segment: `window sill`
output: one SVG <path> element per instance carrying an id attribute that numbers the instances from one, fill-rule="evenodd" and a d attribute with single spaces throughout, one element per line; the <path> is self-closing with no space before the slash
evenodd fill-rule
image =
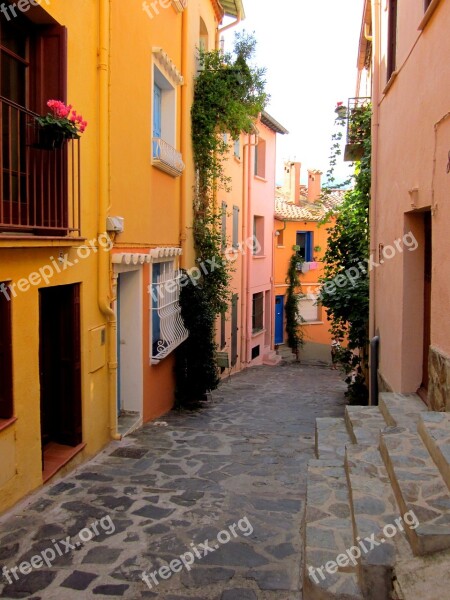
<path id="1" fill-rule="evenodd" d="M 266 330 L 267 329 L 264 328 L 260 329 L 252 331 L 252 338 L 254 338 L 266 332 Z"/>
<path id="2" fill-rule="evenodd" d="M 382 92 L 385 96 L 386 95 L 392 86 L 396 79 L 398 75 L 398 71 L 394 71 L 391 75 L 391 76 Z"/>
<path id="3" fill-rule="evenodd" d="M 7 429 L 17 421 L 17 417 L 11 417 L 13 418 L 5 419 L 0 419 L 0 432 Z"/>
<path id="4" fill-rule="evenodd" d="M 423 18 L 418 27 L 418 30 L 423 31 L 427 25 L 435 11 L 440 2 L 440 0 L 432 0 L 425 13 Z"/>
<path id="5" fill-rule="evenodd" d="M 265 177 L 257 175 L 254 175 L 254 179 L 258 180 L 262 182 L 267 183 L 267 179 Z"/>
<path id="6" fill-rule="evenodd" d="M 70 247 L 86 241 L 86 238 L 78 237 L 42 236 L 25 234 L 25 235 L 10 234 L 0 233 L 0 247 L 21 247 Z"/>
<path id="7" fill-rule="evenodd" d="M 277 248 L 281 249 L 285 249 L 285 246 L 283 245 L 277 245 Z"/>
<path id="8" fill-rule="evenodd" d="M 254 255 L 256 254 L 252 255 L 253 259 L 263 259 L 267 258 L 266 255 Z"/>
<path id="9" fill-rule="evenodd" d="M 321 321 L 317 320 L 319 321 L 304 321 L 303 320 L 302 325 L 323 325 L 324 323 L 325 322 Z"/>
<path id="10" fill-rule="evenodd" d="M 234 160 L 239 164 L 243 163 L 242 162 L 242 161 L 241 157 L 240 157 L 236 155 L 234 155 Z"/>

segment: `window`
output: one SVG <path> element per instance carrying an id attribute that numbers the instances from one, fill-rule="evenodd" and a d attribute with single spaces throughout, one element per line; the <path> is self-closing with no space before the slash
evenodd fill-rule
<path id="1" fill-rule="evenodd" d="M 304 262 L 313 262 L 313 232 L 297 232 L 296 237 L 297 252 L 297 256 Z"/>
<path id="2" fill-rule="evenodd" d="M 0 419 L 9 419 L 13 417 L 13 389 L 12 366 L 12 335 L 11 312 L 11 304 L 8 286 L 7 282 L 1 282 L 0 285 L 0 363 Z"/>
<path id="3" fill-rule="evenodd" d="M 238 248 L 239 246 L 239 207 L 235 206 L 233 206 L 233 223 L 232 240 L 232 244 L 233 248 Z"/>
<path id="4" fill-rule="evenodd" d="M 388 20 L 388 37 L 387 60 L 387 80 L 388 82 L 396 68 L 397 35 L 397 16 L 398 0 L 388 0 L 389 13 Z"/>
<path id="5" fill-rule="evenodd" d="M 240 144 L 240 138 L 238 138 L 238 139 L 234 141 L 234 156 L 239 159 L 240 159 L 240 153 L 241 149 Z"/>
<path id="6" fill-rule="evenodd" d="M 260 216 L 254 216 L 253 223 L 253 234 L 254 238 L 253 251 L 254 256 L 264 256 L 264 217 Z"/>
<path id="7" fill-rule="evenodd" d="M 236 365 L 238 356 L 238 302 L 239 298 L 237 294 L 233 294 L 232 299 L 231 322 L 231 365 L 234 366 Z"/>
<path id="8" fill-rule="evenodd" d="M 175 177 L 180 176 L 185 167 L 180 153 L 176 150 L 177 136 L 177 86 L 183 83 L 183 78 L 165 52 L 159 48 L 155 48 L 153 52 L 154 59 L 153 72 L 152 143 L 152 164 L 158 168 Z"/>
<path id="9" fill-rule="evenodd" d="M 432 1 L 433 0 L 425 0 L 424 3 L 424 10 L 426 11 L 430 5 Z"/>
<path id="10" fill-rule="evenodd" d="M 262 177 L 260 178 L 265 178 L 266 170 L 266 143 L 264 140 L 260 139 L 258 144 L 255 147 L 255 176 Z"/>
<path id="11" fill-rule="evenodd" d="M 252 332 L 256 333 L 263 330 L 264 324 L 264 293 L 260 292 L 253 295 L 252 306 Z"/>
<path id="12" fill-rule="evenodd" d="M 221 234 L 222 250 L 225 250 L 227 246 L 227 204 L 223 200 L 222 204 L 221 225 Z"/>
<path id="13" fill-rule="evenodd" d="M 69 227 L 77 232 L 79 225 L 69 221 L 67 174 L 68 144 L 48 152 L 42 152 L 43 137 L 34 120 L 35 113 L 44 114 L 48 112 L 47 101 L 53 98 L 66 101 L 66 77 L 67 41 L 65 28 L 53 25 L 37 25 L 19 13 L 12 19 L 0 18 L 0 112 L 2 136 L 2 150 L 0 163 L 0 230 L 18 231 L 44 235 L 67 235 Z M 45 12 L 41 9 L 40 19 L 45 19 Z M 32 6 L 27 15 L 36 14 Z"/>
<path id="14" fill-rule="evenodd" d="M 302 321 L 307 323 L 310 322 L 317 322 L 321 320 L 320 315 L 320 308 L 315 299 L 305 298 L 299 298 L 298 309 L 298 313 Z"/>
<path id="15" fill-rule="evenodd" d="M 279 247 L 283 247 L 284 245 L 284 230 L 277 230 L 277 236 L 276 234 L 277 242 L 277 246 Z"/>
<path id="16" fill-rule="evenodd" d="M 207 52 L 209 48 L 209 37 L 207 28 L 205 23 L 203 19 L 201 18 L 200 17 L 199 46 L 200 50 L 204 52 Z"/>
<path id="17" fill-rule="evenodd" d="M 159 361 L 166 357 L 188 337 L 181 314 L 179 302 L 180 285 L 182 276 L 181 271 L 175 270 L 173 261 L 153 262 L 152 269 L 152 281 L 150 289 L 151 323 L 151 361 Z"/>

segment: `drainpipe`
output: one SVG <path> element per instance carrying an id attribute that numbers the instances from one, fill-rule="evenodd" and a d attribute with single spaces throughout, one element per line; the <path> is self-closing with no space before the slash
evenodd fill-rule
<path id="1" fill-rule="evenodd" d="M 239 12 L 236 19 L 236 20 L 226 26 L 225 26 L 221 28 L 218 27 L 216 33 L 216 48 L 218 51 L 220 44 L 220 38 L 221 34 L 230 29 L 235 27 L 239 24 L 240 24 L 242 20 L 242 16 L 240 10 Z"/>
<path id="2" fill-rule="evenodd" d="M 370 252 L 376 253 L 377 243 L 377 211 L 378 169 L 379 124 L 380 84 L 380 65 L 381 55 L 380 32 L 380 18 L 381 4 L 380 0 L 372 0 L 372 20 L 374 24 L 373 42 L 374 46 L 374 52 L 372 82 L 372 167 L 371 200 L 370 220 L 371 224 L 370 239 Z M 376 279 L 375 270 L 373 270 L 370 276 L 370 305 L 369 338 L 375 337 L 376 327 L 375 305 L 376 293 Z"/>
<path id="3" fill-rule="evenodd" d="M 250 148 L 258 145 L 259 141 L 259 132 L 255 126 L 254 134 L 248 134 L 248 142 L 244 144 L 243 153 L 243 176 L 242 199 L 242 243 L 244 244 L 251 229 L 251 171 Z M 249 285 L 251 257 L 247 257 L 247 249 L 242 254 L 241 292 L 242 290 L 241 305 L 241 353 L 244 358 L 244 364 L 248 364 L 248 352 L 250 343 L 251 335 L 250 329 L 251 325 L 251 316 L 250 289 Z M 255 142 L 251 142 L 251 135 L 255 135 Z M 247 194 L 245 189 L 247 183 Z M 247 174 L 247 182 L 245 176 Z"/>
<path id="4" fill-rule="evenodd" d="M 182 250 L 180 258 L 180 268 L 186 268 L 186 259 L 185 255 L 187 235 L 186 233 L 187 227 L 186 217 L 187 211 L 186 171 L 181 177 L 180 186 L 180 246 Z M 181 113 L 180 130 L 181 134 L 180 149 L 183 158 L 187 163 L 187 159 L 189 144 L 188 127 L 190 115 L 188 104 L 188 88 L 185 82 L 181 87 Z M 186 7 L 182 14 L 182 25 L 181 36 L 182 40 L 181 57 L 181 72 L 186 82 L 187 78 L 188 34 L 188 14 L 189 7 Z"/>
<path id="5" fill-rule="evenodd" d="M 98 208 L 98 235 L 105 235 L 106 219 L 109 208 L 109 188 L 110 174 L 109 151 L 109 94 L 110 20 L 110 0 L 99 0 L 99 47 L 98 70 L 99 92 L 99 193 Z M 111 286 L 112 272 L 111 257 L 109 252 L 98 252 L 98 304 L 101 312 L 107 320 L 108 333 L 107 337 L 108 349 L 108 393 L 110 416 L 110 437 L 115 440 L 120 440 L 121 436 L 117 431 L 117 408 L 116 404 L 117 372 L 117 358 L 116 345 L 117 325 L 115 312 L 111 309 L 111 302 L 112 290 Z"/>

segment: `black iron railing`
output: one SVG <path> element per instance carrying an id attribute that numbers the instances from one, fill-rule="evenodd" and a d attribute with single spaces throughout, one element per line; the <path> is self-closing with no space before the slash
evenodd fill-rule
<path id="1" fill-rule="evenodd" d="M 36 114 L 12 101 L 0 96 L 0 232 L 15 232 L 57 236 L 80 235 L 80 144 L 78 139 L 64 141 L 60 147 L 51 147 L 44 142 L 41 129 L 35 120 Z"/>

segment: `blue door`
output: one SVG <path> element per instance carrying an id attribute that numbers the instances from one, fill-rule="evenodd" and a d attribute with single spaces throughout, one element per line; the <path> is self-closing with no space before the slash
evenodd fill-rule
<path id="1" fill-rule="evenodd" d="M 284 344 L 284 296 L 276 296 L 275 303 L 275 344 Z"/>

